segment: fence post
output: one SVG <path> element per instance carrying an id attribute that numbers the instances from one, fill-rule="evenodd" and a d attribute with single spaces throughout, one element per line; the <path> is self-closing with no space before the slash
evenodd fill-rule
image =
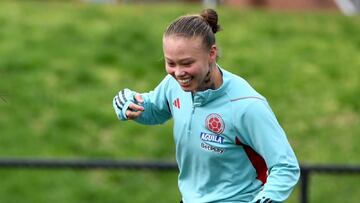
<path id="1" fill-rule="evenodd" d="M 310 174 L 309 176 L 310 171 L 307 167 L 303 167 L 301 171 L 301 184 L 300 199 L 300 203 L 308 203 L 308 189 Z"/>

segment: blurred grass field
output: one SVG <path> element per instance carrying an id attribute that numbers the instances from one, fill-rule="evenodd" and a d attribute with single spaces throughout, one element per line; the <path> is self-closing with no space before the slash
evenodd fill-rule
<path id="1" fill-rule="evenodd" d="M 118 122 L 112 108 L 112 99 L 118 90 L 127 87 L 140 92 L 152 90 L 165 75 L 162 52 L 162 32 L 173 19 L 182 14 L 200 12 L 201 6 L 175 4 L 149 5 L 101 5 L 95 4 L 23 1 L 1 1 L 0 6 L 0 97 L 0 157 L 7 157 L 129 159 L 157 159 L 174 160 L 174 149 L 171 122 L 160 126 L 144 126 L 129 122 Z M 347 18 L 336 12 L 296 12 L 249 10 L 242 10 L 221 6 L 218 10 L 223 31 L 216 34 L 221 52 L 220 66 L 247 79 L 261 94 L 267 97 L 301 163 L 360 164 L 360 122 L 360 17 Z M 13 203 L 72 202 L 76 203 L 151 202 L 165 203 L 178 201 L 180 197 L 177 187 L 177 172 L 114 171 L 78 171 L 64 170 L 58 171 L 10 169 L 0 169 L 0 202 Z M 338 176 L 316 175 L 311 179 L 310 200 L 315 203 L 357 202 L 360 196 L 359 176 Z M 298 187 L 288 202 L 293 203 L 298 202 Z"/>

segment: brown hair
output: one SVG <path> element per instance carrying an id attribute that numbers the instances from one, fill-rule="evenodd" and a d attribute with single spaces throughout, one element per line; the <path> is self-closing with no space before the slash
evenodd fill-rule
<path id="1" fill-rule="evenodd" d="M 167 37 L 173 35 L 189 38 L 194 37 L 201 37 L 206 48 L 210 49 L 212 45 L 214 45 L 216 40 L 215 39 L 215 34 L 220 30 L 220 26 L 218 23 L 218 16 L 216 11 L 212 9 L 206 9 L 202 11 L 200 15 L 186 15 L 180 17 L 174 21 L 169 25 L 164 33 L 164 37 Z"/>

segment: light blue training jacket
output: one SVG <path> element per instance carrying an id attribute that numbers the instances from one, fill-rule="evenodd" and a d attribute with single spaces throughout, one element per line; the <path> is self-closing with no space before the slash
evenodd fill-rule
<path id="1" fill-rule="evenodd" d="M 285 134 L 265 98 L 254 90 L 245 80 L 221 68 L 223 83 L 219 89 L 193 93 L 183 91 L 177 81 L 168 74 L 153 91 L 141 94 L 144 101 L 143 105 L 146 110 L 135 121 L 142 124 L 154 125 L 163 123 L 171 118 L 174 119 L 173 133 L 176 147 L 176 160 L 179 168 L 178 185 L 184 203 L 224 203 L 247 203 L 262 199 L 270 198 L 274 202 L 283 202 L 288 198 L 300 175 L 298 162 Z M 119 118 L 121 113 L 113 103 L 113 105 Z"/>

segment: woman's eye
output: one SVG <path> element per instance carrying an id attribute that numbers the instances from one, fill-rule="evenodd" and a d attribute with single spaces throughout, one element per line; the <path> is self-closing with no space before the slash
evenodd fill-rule
<path id="1" fill-rule="evenodd" d="M 169 67 L 173 67 L 177 64 L 170 62 L 167 63 Z"/>
<path id="2" fill-rule="evenodd" d="M 183 66 L 186 67 L 190 67 L 192 64 L 192 62 L 187 62 L 189 63 L 183 63 Z"/>

